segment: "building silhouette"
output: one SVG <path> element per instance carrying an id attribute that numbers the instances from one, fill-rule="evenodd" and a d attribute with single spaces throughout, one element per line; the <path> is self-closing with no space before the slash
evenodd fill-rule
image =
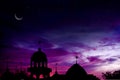
<path id="1" fill-rule="evenodd" d="M 56 62 L 55 72 L 53 76 L 52 75 L 51 80 L 65 80 L 65 75 L 63 74 L 59 74 L 57 70 L 57 64 Z"/>
<path id="2" fill-rule="evenodd" d="M 5 72 L 2 74 L 1 79 L 2 80 L 14 80 L 14 75 L 11 71 L 10 73 L 10 69 L 8 67 Z"/>
<path id="3" fill-rule="evenodd" d="M 66 79 L 71 80 L 87 80 L 87 74 L 85 70 L 78 64 L 77 63 L 73 65 L 68 69 L 68 70 L 66 74 Z"/>
<path id="4" fill-rule="evenodd" d="M 34 52 L 32 56 L 31 55 L 30 63 L 30 67 L 28 67 L 27 71 L 30 72 L 30 76 L 26 76 L 28 75 L 21 69 L 21 71 L 14 73 L 16 74 L 11 73 L 8 67 L 7 68 L 5 72 L 1 77 L 0 79 L 3 80 L 101 80 L 95 76 L 91 74 L 87 74 L 87 73 L 82 66 L 80 66 L 77 62 L 77 58 L 78 58 L 76 55 L 76 63 L 71 66 L 67 71 L 66 74 L 59 74 L 57 70 L 57 63 L 56 66 L 55 70 L 56 68 L 54 75 L 50 77 L 50 73 L 52 70 L 52 69 L 48 67 L 48 62 L 46 54 L 39 48 L 38 51 Z"/>
<path id="5" fill-rule="evenodd" d="M 40 47 L 37 52 L 36 52 L 32 55 L 30 64 L 30 68 L 28 68 L 28 70 L 31 74 L 31 78 L 33 78 L 33 75 L 36 75 L 36 78 L 37 80 L 42 79 L 48 79 L 50 76 L 50 72 L 53 71 L 49 68 L 48 67 L 47 58 L 45 53 L 41 51 Z M 42 77 L 41 78 L 41 76 L 42 76 Z"/>
<path id="6" fill-rule="evenodd" d="M 21 71 L 15 73 L 14 78 L 14 80 L 28 80 L 28 75 L 27 77 L 26 72 L 21 70 Z"/>

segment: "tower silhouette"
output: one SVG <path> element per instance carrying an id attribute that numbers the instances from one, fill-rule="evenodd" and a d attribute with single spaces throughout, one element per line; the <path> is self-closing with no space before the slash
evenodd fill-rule
<path id="1" fill-rule="evenodd" d="M 48 69 L 47 63 L 48 65 L 47 60 L 47 58 L 44 52 L 42 52 L 40 48 L 39 48 L 37 52 L 36 52 L 32 55 L 30 64 L 30 68 L 28 68 L 28 70 L 31 74 L 31 78 L 33 78 L 33 75 L 36 75 L 36 79 L 38 80 L 42 78 L 39 77 L 42 75 L 44 80 L 45 79 L 46 79 L 50 77 L 50 72 L 52 71 L 49 67 Z"/>
<path id="2" fill-rule="evenodd" d="M 91 74 L 88 74 L 82 66 L 80 65 L 79 64 L 78 58 L 80 57 L 76 56 L 75 57 L 76 61 L 75 64 L 74 64 L 67 70 L 66 74 L 61 74 L 61 73 L 59 74 L 57 70 L 57 68 L 58 64 L 56 62 L 55 67 L 55 74 L 54 72 L 53 76 L 50 77 L 50 72 L 53 70 L 50 68 L 48 68 L 48 62 L 46 54 L 40 49 L 42 48 L 38 48 L 38 51 L 34 52 L 32 56 L 31 55 L 30 66 L 27 70 L 29 70 L 27 71 L 31 73 L 29 77 L 26 72 L 22 70 L 22 62 L 20 62 L 20 71 L 17 70 L 17 68 L 16 68 L 16 72 L 15 74 L 11 72 L 10 71 L 9 67 L 8 66 L 8 57 L 6 61 L 7 61 L 6 64 L 6 71 L 1 75 L 0 80 L 101 80 L 95 76 Z M 119 75 L 120 71 L 117 71 L 116 73 L 115 71 L 112 77 L 115 78 L 113 77 L 117 78 L 115 77 L 119 78 Z M 109 73 L 105 74 L 104 75 L 105 77 L 109 79 L 108 77 L 112 78 L 107 74 Z M 41 43 L 40 41 L 39 44 Z M 106 76 L 107 75 L 109 76 Z"/>

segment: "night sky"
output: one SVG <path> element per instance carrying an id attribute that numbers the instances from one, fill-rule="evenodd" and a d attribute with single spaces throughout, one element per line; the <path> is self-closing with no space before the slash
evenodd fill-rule
<path id="1" fill-rule="evenodd" d="M 48 58 L 48 62 L 49 66 L 53 70 L 51 74 L 53 74 L 55 69 L 55 64 L 58 63 L 58 73 L 64 74 L 69 67 L 74 64 L 76 60 L 75 55 L 79 57 L 77 62 L 89 73 L 95 74 L 99 77 L 102 77 L 100 76 L 102 72 L 119 70 L 120 68 L 120 12 L 120 3 L 114 0 L 103 0 L 105 1 L 99 0 L 94 1 L 90 0 L 89 1 L 85 0 L 78 0 L 80 1 L 74 0 L 1 0 L 0 3 L 0 70 L 1 74 L 5 70 L 7 62 L 8 62 L 9 67 L 13 72 L 16 68 L 20 69 L 21 64 L 23 68 L 27 70 L 27 66 L 28 68 L 30 63 L 30 58 L 35 51 L 40 47 L 41 48 L 43 52 L 45 52 Z M 40 42 L 40 44 L 37 43 Z"/>

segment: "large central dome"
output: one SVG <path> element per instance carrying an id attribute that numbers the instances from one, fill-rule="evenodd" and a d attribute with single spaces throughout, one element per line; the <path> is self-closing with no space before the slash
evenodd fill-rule
<path id="1" fill-rule="evenodd" d="M 43 61 L 47 62 L 47 58 L 44 52 L 42 52 L 40 48 L 39 48 L 37 52 L 36 52 L 32 55 L 31 60 L 35 62 L 45 62 Z"/>
<path id="2" fill-rule="evenodd" d="M 73 65 L 68 69 L 68 70 L 66 74 L 67 79 L 70 80 L 83 80 L 81 79 L 85 80 L 87 79 L 85 79 L 87 75 L 87 74 L 85 70 L 78 64 L 77 63 Z"/>

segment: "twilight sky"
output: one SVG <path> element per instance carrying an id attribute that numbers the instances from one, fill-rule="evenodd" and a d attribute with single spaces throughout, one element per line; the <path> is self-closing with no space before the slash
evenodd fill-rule
<path id="1" fill-rule="evenodd" d="M 49 67 L 53 69 L 53 72 L 50 74 L 53 74 L 55 69 L 55 64 L 58 63 L 58 72 L 62 74 L 63 73 L 65 73 L 68 68 L 75 63 L 75 55 L 79 56 L 78 63 L 89 73 L 96 74 L 99 78 L 102 72 L 111 71 L 112 71 L 120 69 L 120 34 L 120 9 L 119 2 L 112 0 L 107 1 L 98 0 L 93 2 L 91 1 L 79 0 L 79 2 L 76 0 L 41 0 L 3 0 L 5 1 L 0 1 L 0 66 L 0 73 L 1 71 L 2 73 L 5 68 L 7 60 L 9 64 L 8 64 L 11 69 L 11 70 L 15 70 L 17 68 L 19 69 L 22 62 L 22 67 L 25 69 L 29 66 L 30 60 L 31 55 L 36 51 L 38 47 L 41 47 L 48 57 Z M 22 17 L 22 20 L 16 20 L 14 16 L 16 14 L 18 18 Z M 39 46 L 38 41 L 42 41 L 40 45 Z"/>

